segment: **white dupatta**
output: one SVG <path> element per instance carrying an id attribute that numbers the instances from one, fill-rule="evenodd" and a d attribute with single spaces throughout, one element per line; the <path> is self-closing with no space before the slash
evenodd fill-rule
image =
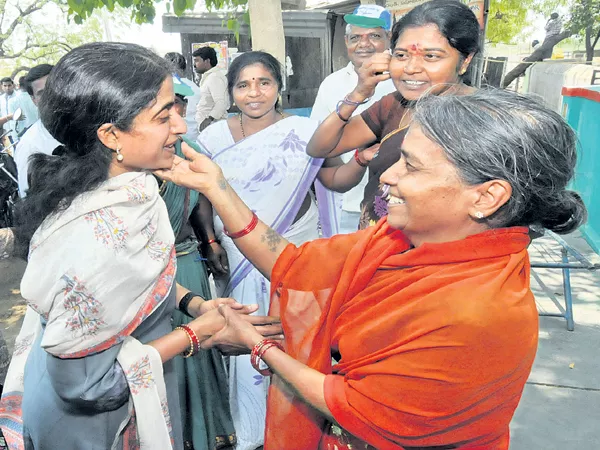
<path id="1" fill-rule="evenodd" d="M 120 435 L 137 431 L 136 441 L 140 450 L 169 450 L 173 446 L 161 357 L 153 347 L 142 344 L 129 335 L 166 300 L 173 285 L 176 266 L 173 235 L 166 208 L 159 194 L 156 181 L 148 172 L 125 173 L 110 179 L 94 190 L 78 196 L 65 211 L 48 217 L 35 233 L 31 242 L 28 265 L 21 284 L 21 292 L 28 304 L 27 314 L 17 340 L 0 405 L 0 425 L 10 449 L 23 449 L 21 400 L 23 393 L 23 372 L 31 348 L 41 330 L 40 315 L 46 323 L 41 345 L 45 351 L 60 358 L 78 358 L 97 353 L 122 343 L 117 359 L 125 374 L 130 389 L 129 414 L 113 444 L 115 449 Z"/>

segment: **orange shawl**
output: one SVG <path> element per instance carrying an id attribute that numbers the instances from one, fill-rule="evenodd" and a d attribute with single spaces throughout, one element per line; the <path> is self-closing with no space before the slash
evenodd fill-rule
<path id="1" fill-rule="evenodd" d="M 428 244 L 412 249 L 406 237 L 382 220 L 378 225 L 354 234 L 313 241 L 298 248 L 291 245 L 286 248 L 273 269 L 271 314 L 281 316 L 286 336 L 286 351 L 294 358 L 327 375 L 324 388 L 326 402 L 336 421 L 343 429 L 378 449 L 451 445 L 466 449 L 507 449 L 509 424 L 532 366 L 537 346 L 538 327 L 536 306 L 529 285 L 530 267 L 526 248 L 529 242 L 526 227 L 491 230 L 456 242 Z M 326 424 L 324 417 L 298 399 L 280 379 L 274 377 L 268 400 L 265 450 L 317 449 Z M 331 351 L 340 351 L 340 363 L 332 368 Z"/>

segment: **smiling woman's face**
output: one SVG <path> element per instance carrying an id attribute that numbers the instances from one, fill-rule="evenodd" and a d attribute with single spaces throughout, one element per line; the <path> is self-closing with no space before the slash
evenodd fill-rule
<path id="1" fill-rule="evenodd" d="M 390 186 L 387 197 L 388 207 L 387 222 L 394 228 L 402 230 L 416 247 L 424 242 L 445 242 L 463 238 L 473 232 L 473 228 L 478 226 L 470 217 L 469 213 L 477 186 L 466 185 L 460 177 L 457 168 L 450 162 L 442 148 L 426 137 L 417 125 L 412 124 L 402 144 L 400 160 L 384 172 L 380 178 L 381 182 Z"/>
<path id="2" fill-rule="evenodd" d="M 249 117 L 255 118 L 259 118 L 272 111 L 276 104 L 279 92 L 279 87 L 274 77 L 268 69 L 262 63 L 258 63 L 249 65 L 242 69 L 234 86 L 232 92 L 235 103 L 243 114 Z"/>
<path id="3" fill-rule="evenodd" d="M 401 95 L 408 100 L 416 100 L 432 86 L 440 84 L 453 84 L 458 82 L 460 73 L 466 70 L 471 60 L 471 56 L 462 61 L 461 54 L 449 44 L 448 40 L 442 35 L 436 25 L 431 24 L 426 26 L 406 28 L 399 37 L 392 52 L 392 57 L 389 67 L 390 75 L 396 88 Z"/>
<path id="4" fill-rule="evenodd" d="M 175 154 L 174 144 L 179 139 L 179 135 L 186 132 L 186 125 L 184 119 L 176 112 L 172 78 L 168 77 L 163 83 L 154 102 L 138 114 L 134 120 L 130 131 L 115 131 L 115 144 L 108 145 L 114 150 L 113 145 L 118 146 L 123 157 L 122 162 L 118 162 L 113 159 L 113 167 L 111 171 L 111 177 L 126 172 L 145 170 L 165 169 L 171 167 Z"/>

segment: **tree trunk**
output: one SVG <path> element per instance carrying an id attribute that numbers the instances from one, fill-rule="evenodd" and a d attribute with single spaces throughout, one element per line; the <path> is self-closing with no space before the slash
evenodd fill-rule
<path id="1" fill-rule="evenodd" d="M 543 60 L 547 54 L 551 54 L 553 47 L 558 43 L 571 35 L 567 30 L 557 35 L 552 36 L 544 40 L 544 41 L 540 46 L 536 48 L 532 54 L 522 60 L 524 61 L 519 64 L 513 69 L 505 75 L 502 85 L 503 88 L 508 87 L 516 78 L 525 73 L 525 72 L 533 62 L 538 62 Z"/>
<path id="2" fill-rule="evenodd" d="M 585 39 L 586 57 L 586 61 L 590 63 L 593 59 L 593 55 L 594 49 L 592 45 L 591 38 L 592 40 L 592 26 L 587 26 L 585 32 Z"/>
<path id="3" fill-rule="evenodd" d="M 276 57 L 282 65 L 282 68 L 285 67 L 285 42 L 282 17 L 281 0 L 248 0 L 248 5 L 250 20 L 252 47 L 253 50 L 261 50 L 269 53 Z"/>

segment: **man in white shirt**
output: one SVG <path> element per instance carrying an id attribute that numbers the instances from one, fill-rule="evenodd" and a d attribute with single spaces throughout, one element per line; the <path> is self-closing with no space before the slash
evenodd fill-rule
<path id="1" fill-rule="evenodd" d="M 230 107 L 230 101 L 227 86 L 227 80 L 225 71 L 217 67 L 218 60 L 215 49 L 211 47 L 201 47 L 193 52 L 194 65 L 196 72 L 202 76 L 200 83 L 200 99 L 198 103 L 195 117 L 199 133 L 213 122 L 227 117 L 227 112 Z"/>
<path id="2" fill-rule="evenodd" d="M 11 131 L 9 135 L 14 143 L 17 139 L 16 128 L 16 121 L 12 120 L 13 114 L 18 107 L 18 95 L 15 91 L 14 81 L 9 77 L 5 77 L 0 80 L 0 82 L 3 93 L 0 97 L 0 113 L 1 123 L 3 124 L 4 132 Z"/>
<path id="3" fill-rule="evenodd" d="M 14 158 L 17 166 L 19 189 L 19 194 L 22 198 L 26 196 L 26 192 L 28 188 L 28 169 L 30 156 L 36 153 L 42 153 L 50 155 L 60 144 L 45 128 L 39 118 L 25 133 L 17 145 Z M 36 106 L 38 105 L 46 83 L 47 78 L 53 66 L 48 64 L 42 64 L 31 69 L 26 77 L 27 90 Z"/>
<path id="4" fill-rule="evenodd" d="M 20 134 L 34 123 L 39 119 L 37 106 L 33 102 L 30 95 L 27 90 L 27 85 L 26 76 L 19 77 L 19 84 L 17 94 L 18 107 L 22 110 L 24 116 L 24 120 L 17 123 L 17 132 Z"/>
<path id="5" fill-rule="evenodd" d="M 197 107 L 201 94 L 200 88 L 191 80 L 185 78 L 185 71 L 187 66 L 187 62 L 182 54 L 175 52 L 171 52 L 166 54 L 164 58 L 172 63 L 177 74 L 181 82 L 190 87 L 194 94 L 185 97 L 187 101 L 185 121 L 187 125 L 187 130 L 186 137 L 195 142 L 199 133 L 195 118 Z"/>
<path id="6" fill-rule="evenodd" d="M 391 25 L 391 14 L 385 8 L 374 5 L 361 5 L 355 9 L 354 13 L 344 16 L 347 23 L 345 38 L 348 57 L 350 61 L 347 66 L 331 74 L 321 83 L 311 114 L 311 118 L 322 121 L 330 114 L 336 110 L 336 104 L 354 89 L 358 81 L 357 69 L 375 53 L 381 53 L 389 49 L 389 32 Z M 360 217 L 360 206 L 368 176 L 366 172 L 361 182 L 355 187 L 343 194 L 342 201 L 342 211 L 340 229 L 343 234 L 357 231 Z M 359 114 L 384 96 L 396 90 L 391 79 L 378 84 L 375 93 L 367 103 L 358 107 L 353 115 Z M 349 152 L 341 156 L 346 163 L 353 158 L 353 153 Z"/>

